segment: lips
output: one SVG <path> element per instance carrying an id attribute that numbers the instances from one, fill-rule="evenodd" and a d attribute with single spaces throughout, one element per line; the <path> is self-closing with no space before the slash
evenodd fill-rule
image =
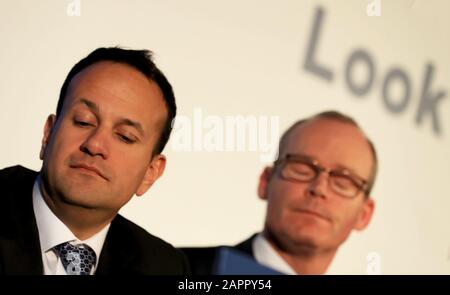
<path id="1" fill-rule="evenodd" d="M 94 166 L 88 165 L 89 164 L 80 163 L 76 163 L 78 164 L 74 164 L 70 165 L 70 167 L 75 169 L 86 170 L 92 172 L 93 172 L 102 178 L 106 180 L 108 180 L 108 179 L 99 169 Z"/>
<path id="2" fill-rule="evenodd" d="M 295 211 L 305 214 L 311 215 L 325 220 L 331 222 L 331 219 L 324 215 L 316 211 L 307 209 L 296 209 Z"/>

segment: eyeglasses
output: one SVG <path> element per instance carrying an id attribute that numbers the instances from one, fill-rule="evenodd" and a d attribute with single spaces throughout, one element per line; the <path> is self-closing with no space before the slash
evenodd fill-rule
<path id="1" fill-rule="evenodd" d="M 346 169 L 336 170 L 325 168 L 319 165 L 317 161 L 312 160 L 308 157 L 301 155 L 287 154 L 287 155 L 275 161 L 274 166 L 281 166 L 280 173 L 281 177 L 287 180 L 299 182 L 309 182 L 315 180 L 322 171 L 328 174 L 328 184 L 331 190 L 337 194 L 345 198 L 354 198 L 362 191 L 367 194 L 368 185 L 366 180 L 365 180 Z"/>

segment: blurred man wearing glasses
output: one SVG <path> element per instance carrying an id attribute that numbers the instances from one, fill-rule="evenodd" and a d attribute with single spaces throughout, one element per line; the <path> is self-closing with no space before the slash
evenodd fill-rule
<path id="1" fill-rule="evenodd" d="M 327 111 L 297 122 L 284 133 L 280 141 L 278 158 L 271 167 L 266 167 L 261 174 L 258 189 L 259 197 L 268 202 L 263 232 L 254 235 L 234 248 L 252 256 L 258 263 L 287 274 L 322 274 L 326 272 L 340 246 L 348 237 L 352 230 L 363 230 L 370 222 L 374 209 L 374 200 L 369 196 L 374 183 L 377 167 L 377 158 L 374 146 L 352 118 L 334 111 Z M 212 270 L 217 248 L 185 248 L 185 252 L 189 258 L 193 272 L 199 274 L 209 274 Z"/>

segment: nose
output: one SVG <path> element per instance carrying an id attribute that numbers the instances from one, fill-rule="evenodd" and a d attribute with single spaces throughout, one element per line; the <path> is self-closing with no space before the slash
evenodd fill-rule
<path id="1" fill-rule="evenodd" d="M 328 184 L 328 174 L 323 172 L 320 172 L 315 179 L 312 180 L 309 185 L 307 189 L 308 191 L 308 195 L 315 197 L 320 197 L 324 198 L 327 196 L 328 190 L 327 192 Z"/>
<path id="2" fill-rule="evenodd" d="M 80 147 L 81 151 L 91 156 L 99 156 L 104 159 L 108 158 L 109 154 L 107 146 L 107 133 L 99 128 L 93 130 L 83 142 Z"/>

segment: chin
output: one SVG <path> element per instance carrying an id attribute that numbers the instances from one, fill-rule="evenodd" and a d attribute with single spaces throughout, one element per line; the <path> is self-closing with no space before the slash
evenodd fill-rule
<path id="1" fill-rule="evenodd" d="M 87 198 L 78 195 L 77 197 L 66 196 L 61 199 L 62 202 L 68 205 L 89 209 L 94 209 L 99 207 L 99 205 L 93 202 Z"/>
<path id="2" fill-rule="evenodd" d="M 86 187 L 80 189 L 80 186 L 71 186 L 62 190 L 62 195 L 61 193 L 60 200 L 64 203 L 70 205 L 87 208 L 98 208 L 101 202 L 102 198 L 106 194 L 101 192 L 87 189 Z"/>
<path id="3" fill-rule="evenodd" d="M 291 240 L 294 246 L 293 251 L 297 250 L 301 252 L 308 250 L 317 249 L 321 247 L 322 242 L 318 239 L 317 235 L 318 234 L 314 235 L 303 233 L 299 234 L 299 233 L 294 234 L 296 235 L 291 236 Z"/>
<path id="4" fill-rule="evenodd" d="M 323 230 L 323 228 L 316 226 L 302 226 L 300 227 L 296 227 L 296 228 L 292 230 L 291 235 L 292 240 L 302 244 L 314 246 L 317 246 L 321 244 L 321 240 L 320 237 L 326 236 L 330 234 L 328 232 Z"/>

